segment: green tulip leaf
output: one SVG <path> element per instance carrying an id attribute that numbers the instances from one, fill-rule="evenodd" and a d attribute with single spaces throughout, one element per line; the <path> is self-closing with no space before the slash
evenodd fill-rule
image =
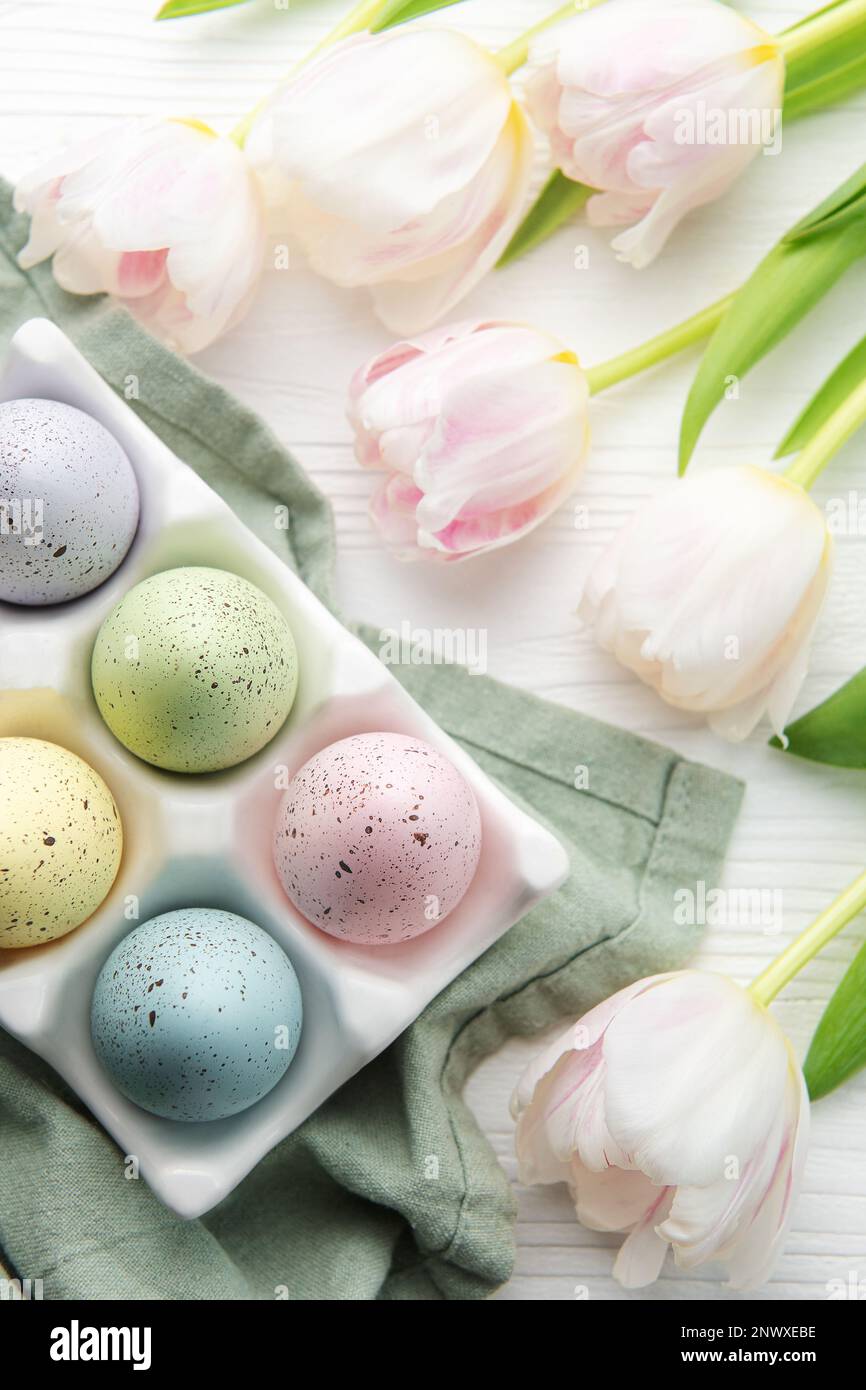
<path id="1" fill-rule="evenodd" d="M 372 27 L 374 33 L 384 29 L 456 4 L 460 0 L 391 0 Z M 250 2 L 249 0 L 166 0 L 154 18 L 159 20 L 189 17 Z"/>
<path id="2" fill-rule="evenodd" d="M 451 6 L 461 0 L 396 0 L 386 8 L 385 12 L 371 27 L 373 32 L 378 32 Z"/>
<path id="3" fill-rule="evenodd" d="M 838 986 L 819 1023 L 804 1063 L 804 1074 L 811 1099 L 816 1100 L 826 1095 L 866 1065 L 866 943 L 864 943 Z"/>
<path id="4" fill-rule="evenodd" d="M 738 381 L 791 331 L 829 290 L 851 264 L 866 253 L 866 202 L 863 197 L 866 166 L 804 219 L 771 250 L 743 286 L 711 338 L 700 363 L 685 406 L 680 432 L 679 473 L 684 473 L 705 424 L 734 381 Z"/>
<path id="5" fill-rule="evenodd" d="M 838 103 L 866 85 L 866 50 L 847 61 L 837 65 L 829 72 L 790 84 L 786 90 L 784 105 L 784 120 L 791 121 Z"/>
<path id="6" fill-rule="evenodd" d="M 801 19 L 793 23 L 784 30 L 786 34 L 791 33 L 802 28 L 828 13 L 843 4 L 847 4 L 849 0 L 828 0 L 828 3 L 819 9 L 812 11 Z"/>
<path id="7" fill-rule="evenodd" d="M 156 20 L 174 19 L 193 16 L 216 10 L 230 7 L 249 2 L 249 0 L 166 0 L 155 16 Z"/>
<path id="8" fill-rule="evenodd" d="M 775 457 L 780 458 L 801 450 L 861 383 L 866 379 L 866 337 L 851 351 L 822 385 L 803 411 L 778 447 Z"/>
<path id="9" fill-rule="evenodd" d="M 866 769 L 866 668 L 864 668 L 824 702 L 786 728 L 787 752 L 813 761 L 847 768 Z M 769 741 L 776 747 L 784 747 L 780 740 L 775 737 Z"/>
<path id="10" fill-rule="evenodd" d="M 594 190 L 568 178 L 559 170 L 555 170 L 546 183 L 500 258 L 498 268 L 503 267 L 545 240 L 580 211 Z"/>
<path id="11" fill-rule="evenodd" d="M 789 98 L 801 87 L 831 76 L 835 70 L 846 65 L 856 53 L 862 53 L 866 32 L 866 15 L 833 41 L 816 44 L 814 48 L 791 57 L 786 64 L 784 111 L 789 118 L 791 114 L 788 104 Z"/>
<path id="12" fill-rule="evenodd" d="M 866 165 L 863 165 L 848 179 L 784 235 L 781 245 L 800 242 L 863 217 L 866 212 Z"/>

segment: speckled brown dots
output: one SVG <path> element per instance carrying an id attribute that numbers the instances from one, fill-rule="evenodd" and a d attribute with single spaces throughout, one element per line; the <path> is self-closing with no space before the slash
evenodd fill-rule
<path id="1" fill-rule="evenodd" d="M 434 927 L 460 902 L 476 871 L 481 845 L 480 814 L 471 788 L 448 760 L 423 741 L 394 733 L 359 734 L 326 747 L 297 772 L 280 805 L 274 836 L 274 861 L 288 897 L 309 920 L 333 936 L 369 946 L 403 942 Z"/>
<path id="2" fill-rule="evenodd" d="M 0 403 L 0 502 L 6 513 L 0 532 L 0 599 L 20 605 L 44 605 L 77 599 L 103 583 L 121 564 L 135 536 L 139 513 L 139 492 L 133 467 L 117 440 L 93 417 L 62 402 L 29 398 Z"/>
<path id="3" fill-rule="evenodd" d="M 299 983 L 290 961 L 273 937 L 244 917 L 211 908 L 184 908 L 155 917 L 127 935 L 109 956 L 97 980 L 91 1011 L 91 1031 L 96 1053 L 120 1090 L 144 1109 L 173 1120 L 202 1121 L 224 1118 L 245 1109 L 266 1094 L 283 1076 L 297 1050 L 302 1028 L 302 1003 Z"/>
<path id="4" fill-rule="evenodd" d="M 118 739 L 139 758 L 163 768 L 192 774 L 230 767 L 253 755 L 273 738 L 289 714 L 297 688 L 298 666 L 295 644 L 286 620 L 267 596 L 243 578 L 223 570 L 191 567 L 164 571 L 135 586 L 110 613 L 99 630 L 92 657 L 92 688 L 103 719 Z"/>
<path id="5" fill-rule="evenodd" d="M 42 740 L 4 737 L 0 741 L 0 949 L 37 945 L 65 935 L 89 918 L 108 894 L 117 873 L 122 853 L 122 828 L 116 805 L 107 785 L 87 763 L 66 749 Z"/>

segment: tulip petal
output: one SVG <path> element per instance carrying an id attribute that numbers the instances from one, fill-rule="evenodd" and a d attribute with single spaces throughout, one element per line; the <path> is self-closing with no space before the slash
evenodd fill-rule
<path id="1" fill-rule="evenodd" d="M 764 1204 L 753 1223 L 725 1258 L 729 1274 L 729 1286 L 738 1289 L 758 1288 L 769 1276 L 788 1230 L 793 1212 L 793 1198 L 800 1188 L 807 1156 L 810 1125 L 809 1095 L 801 1072 L 798 1077 L 799 1105 L 793 1141 L 793 1150 L 780 1153 L 772 1186 L 768 1191 Z"/>
<path id="2" fill-rule="evenodd" d="M 774 40 L 751 22 L 715 0 L 659 0 L 650 7 L 642 0 L 618 0 L 618 4 L 599 7 L 546 33 L 534 47 L 526 100 L 534 120 L 548 135 L 554 160 L 568 177 L 602 191 L 588 202 L 588 216 L 597 225 L 621 225 L 631 218 L 636 224 L 613 241 L 619 256 L 639 268 L 652 261 L 685 213 L 719 196 L 753 159 L 761 145 L 747 128 L 752 115 L 771 116 L 781 108 L 784 83 L 784 61 Z"/>
<path id="3" fill-rule="evenodd" d="M 410 27 L 347 39 L 289 81 L 253 130 L 247 147 L 258 164 L 277 163 L 285 181 L 289 224 L 313 269 L 340 286 L 370 285 L 382 321 L 397 333 L 416 333 L 444 314 L 492 267 L 516 229 L 529 186 L 533 151 L 530 130 L 499 64 L 470 38 L 448 31 Z"/>
<path id="4" fill-rule="evenodd" d="M 157 251 L 143 252 L 123 252 L 118 259 L 117 273 L 118 293 L 125 298 L 135 298 L 152 293 L 163 283 L 166 273 L 167 249 Z"/>
<path id="5" fill-rule="evenodd" d="M 460 516 L 438 531 L 432 532 L 419 525 L 418 536 L 419 545 L 429 550 L 433 559 L 456 560 L 491 551 L 522 539 L 554 513 L 572 490 L 573 482 L 566 478 L 558 481 L 547 490 L 522 503 L 473 516 Z"/>
<path id="6" fill-rule="evenodd" d="M 17 211 L 31 211 L 31 216 L 28 240 L 17 255 L 18 263 L 24 269 L 28 269 L 52 255 L 61 244 L 65 231 L 57 214 L 57 197 L 61 181 L 59 179 L 41 191 L 39 200 L 31 203 L 24 197 L 20 185 L 15 192 L 15 206 Z"/>
<path id="7" fill-rule="evenodd" d="M 607 1131 L 597 1105 L 602 1078 L 600 1045 L 606 1030 L 625 1006 L 639 994 L 668 977 L 660 976 L 637 981 L 596 1006 L 553 1042 L 526 1069 L 511 1100 L 511 1110 L 518 1122 L 516 1145 L 523 1182 L 569 1181 L 571 1174 L 571 1155 L 579 1151 L 582 1165 L 603 1170 L 622 1156 Z M 581 1132 L 586 1118 L 590 1121 L 591 1131 Z"/>
<path id="8" fill-rule="evenodd" d="M 294 191 L 290 208 L 293 230 L 314 270 L 336 284 L 348 287 L 368 284 L 373 289 L 376 311 L 389 329 L 403 335 L 421 331 L 456 304 L 494 264 L 518 224 L 531 173 L 532 144 L 525 120 L 515 105 L 488 160 L 466 187 L 444 199 L 427 217 L 414 219 L 388 231 L 370 230 L 347 218 L 338 218 L 318 207 L 299 184 Z"/>
<path id="9" fill-rule="evenodd" d="M 659 1189 L 639 1170 L 608 1166 L 600 1170 L 589 1169 L 576 1158 L 572 1158 L 569 1180 L 575 1201 L 578 1220 L 589 1229 L 600 1231 L 625 1231 L 644 1221 L 650 1211 L 658 1211 L 660 1198 L 666 1194 L 667 1189 Z"/>
<path id="10" fill-rule="evenodd" d="M 154 251 L 164 249 L 178 241 L 200 236 L 205 222 L 215 231 L 215 212 L 231 185 L 223 165 L 234 163 L 227 142 L 181 122 L 144 123 L 129 139 L 129 146 L 121 161 L 96 160 L 67 176 L 63 183 L 62 204 L 72 215 L 91 212 L 95 234 L 106 247 L 119 251 Z M 234 155 L 241 160 L 240 151 L 233 145 Z"/>
<path id="11" fill-rule="evenodd" d="M 564 88 L 584 90 L 596 96 L 641 98 L 648 91 L 666 92 L 675 83 L 707 65 L 767 44 L 767 34 L 744 16 L 714 0 L 655 0 L 651 8 L 642 0 L 619 0 L 608 9 L 598 7 L 540 35 L 533 48 L 530 60 L 536 69 L 555 59 L 558 79 Z"/>
<path id="12" fill-rule="evenodd" d="M 656 989 L 641 993 L 611 1023 L 604 1037 L 606 1117 L 612 1136 L 633 1163 L 659 1185 L 709 1187 L 723 1178 L 726 1155 L 751 1155 L 766 1137 L 768 1121 L 781 1104 L 788 1075 L 789 1056 L 786 1038 L 750 996 L 725 977 L 685 970 Z"/>
<path id="13" fill-rule="evenodd" d="M 568 1181 L 580 1220 L 593 1230 L 627 1230 L 613 1273 L 628 1288 L 643 1287 L 658 1276 L 669 1244 L 680 1266 L 691 1270 L 711 1260 L 726 1263 L 733 1288 L 754 1287 L 768 1275 L 788 1227 L 802 1176 L 808 1139 L 809 1105 L 804 1079 L 790 1045 L 767 1010 L 728 978 L 691 970 L 640 981 L 604 1003 L 552 1043 L 527 1070 L 512 1101 L 521 1179 L 533 1182 Z"/>
<path id="14" fill-rule="evenodd" d="M 586 205 L 587 219 L 591 226 L 603 227 L 629 225 L 645 217 L 652 209 L 656 200 L 655 195 L 648 198 L 645 194 L 633 193 L 608 192 L 601 194 L 596 194 L 589 198 Z"/>
<path id="15" fill-rule="evenodd" d="M 658 1231 L 673 1245 L 678 1265 L 689 1270 L 713 1259 L 727 1264 L 732 1287 L 746 1288 L 759 1286 L 771 1269 L 792 1215 L 792 1194 L 799 1188 L 808 1140 L 809 1106 L 801 1071 L 790 1055 L 784 1100 L 773 1117 L 773 1123 L 755 1153 L 743 1156 L 739 1172 L 734 1169 L 729 1177 L 703 1189 L 683 1187 L 676 1192 L 669 1215 Z M 729 1163 L 742 1157 L 731 1154 Z"/>
<path id="16" fill-rule="evenodd" d="M 118 270 L 120 259 L 119 253 L 106 251 L 93 234 L 88 222 L 82 222 L 70 229 L 55 252 L 52 267 L 54 276 L 58 284 L 69 293 L 86 294 L 117 292 L 118 287 Z"/>
<path id="17" fill-rule="evenodd" d="M 415 481 L 425 495 L 419 507 L 419 525 L 435 534 L 458 518 L 468 520 L 507 507 L 524 505 L 563 480 L 572 486 L 585 458 L 588 437 L 585 420 L 588 391 L 584 375 L 571 363 L 548 361 L 524 370 L 516 379 L 506 372 L 491 373 L 453 388 L 443 403 L 433 432 L 414 469 Z"/>
<path id="18" fill-rule="evenodd" d="M 109 293 L 119 297 L 143 324 L 174 346 L 187 351 L 199 351 L 233 323 L 248 306 L 261 272 L 265 235 L 263 201 L 255 176 L 235 143 L 192 121 L 152 119 L 128 122 L 68 149 L 19 184 L 16 205 L 32 214 L 31 238 L 19 257 L 26 266 L 54 253 L 53 274 L 62 287 L 76 294 Z"/>
<path id="19" fill-rule="evenodd" d="M 811 635 L 826 592 L 832 556 L 824 517 L 803 490 L 781 478 L 754 468 L 736 467 L 676 482 L 643 508 L 615 539 L 589 576 L 579 611 L 586 622 L 595 624 L 597 640 L 672 705 L 709 714 L 718 730 L 739 737 L 749 732 L 772 700 L 775 719 L 789 711 L 801 680 Z"/>
<path id="20" fill-rule="evenodd" d="M 394 345 L 357 373 L 349 392 L 349 414 L 353 425 L 370 435 L 387 437 L 390 432 L 432 423 L 452 391 L 467 381 L 487 376 L 494 371 L 517 373 L 562 354 L 562 345 L 549 335 L 523 325 L 494 321 L 452 325 Z"/>
<path id="21" fill-rule="evenodd" d="M 689 211 L 715 200 L 735 181 L 761 150 L 760 140 L 747 139 L 712 148 L 712 158 L 707 157 L 707 145 L 699 141 L 689 144 L 677 143 L 677 130 L 684 129 L 690 116 L 694 130 L 700 130 L 701 113 L 707 110 L 772 118 L 781 110 L 784 68 L 781 57 L 775 54 L 768 62 L 743 68 L 714 83 L 706 82 L 695 92 L 677 95 L 674 100 L 656 109 L 644 124 L 646 140 L 630 151 L 627 158 L 628 178 L 637 187 L 662 190 L 641 221 L 613 241 L 612 246 L 620 258 L 640 270 L 658 256 L 671 233 Z M 764 139 L 773 138 L 768 127 Z"/>
<path id="22" fill-rule="evenodd" d="M 357 36 L 338 45 L 284 87 L 263 119 L 271 124 L 272 156 L 287 178 L 301 183 L 311 204 L 332 217 L 346 220 L 377 237 L 419 221 L 471 183 L 494 151 L 513 102 L 505 74 L 486 51 L 459 32 L 411 27 Z M 256 158 L 257 137 L 254 131 L 249 143 Z"/>
<path id="23" fill-rule="evenodd" d="M 355 374 L 350 388 L 347 413 L 354 430 L 356 458 L 365 467 L 384 468 L 412 483 L 412 491 L 391 481 L 376 494 L 371 514 L 386 541 L 406 553 L 410 495 L 417 529 L 413 550 L 441 560 L 456 560 L 513 542 L 544 520 L 567 497 L 583 464 L 588 441 L 586 379 L 573 355 L 552 337 L 522 324 L 491 321 L 455 325 L 398 342 Z M 399 496 L 400 525 L 394 529 L 393 506 Z"/>
<path id="24" fill-rule="evenodd" d="M 598 1168 L 605 1166 L 605 1162 L 616 1164 L 623 1156 L 605 1124 L 602 1091 L 604 1079 L 601 1044 L 598 1042 L 581 1050 L 566 1052 L 536 1086 L 531 1107 L 519 1121 L 516 1142 L 520 1179 L 525 1184 L 568 1181 L 571 1174 L 571 1154 L 577 1151 L 590 1153 Z"/>
<path id="25" fill-rule="evenodd" d="M 370 515 L 385 542 L 401 559 L 420 559 L 417 537 L 416 510 L 421 494 L 411 481 L 398 474 L 390 474 L 382 482 L 373 494 L 370 504 Z"/>
<path id="26" fill-rule="evenodd" d="M 614 1276 L 624 1288 L 642 1288 L 654 1282 L 659 1276 L 669 1244 L 658 1232 L 659 1225 L 663 1220 L 670 1206 L 672 1195 L 669 1189 L 661 1189 L 642 1219 L 629 1233 L 619 1250 L 613 1269 Z"/>
<path id="27" fill-rule="evenodd" d="M 495 265 L 517 229 L 527 197 L 531 175 L 533 146 L 528 126 L 520 109 L 515 104 L 492 156 L 464 196 L 460 221 L 444 234 L 439 229 L 431 239 L 434 255 L 424 272 L 402 278 L 399 274 L 371 286 L 377 315 L 390 330 L 401 334 L 431 323 L 448 313 Z M 435 245 L 447 240 L 454 248 L 435 262 Z M 449 210 L 444 203 L 440 212 Z"/>

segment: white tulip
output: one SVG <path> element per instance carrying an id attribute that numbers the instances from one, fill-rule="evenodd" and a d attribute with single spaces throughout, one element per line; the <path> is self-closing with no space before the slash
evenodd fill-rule
<path id="1" fill-rule="evenodd" d="M 747 737 L 766 712 L 776 733 L 781 735 L 806 674 L 812 634 L 827 590 L 832 560 L 832 540 L 822 513 L 799 484 L 753 466 L 736 466 L 682 479 L 668 486 L 624 526 L 590 572 L 580 607 L 581 618 L 594 628 L 597 641 L 672 706 L 705 714 L 712 729 L 733 741 Z"/>
<path id="2" fill-rule="evenodd" d="M 22 180 L 15 191 L 15 208 L 32 214 L 30 236 L 18 259 L 25 269 L 53 255 L 53 275 L 63 288 L 75 294 L 111 293 L 155 334 L 182 351 L 195 352 L 207 346 L 242 317 L 254 293 L 262 267 L 265 239 L 264 203 L 255 174 L 236 144 L 195 120 L 152 119 L 128 122 L 72 146 Z"/>
<path id="3" fill-rule="evenodd" d="M 686 971 L 639 980 L 590 1011 L 537 1058 L 524 1075 L 513 1098 L 521 1181 L 528 1183 L 568 1183 L 580 1222 L 594 1230 L 627 1232 L 613 1272 L 626 1287 L 643 1287 L 658 1278 L 668 1248 L 672 1246 L 678 1265 L 689 1270 L 715 1260 L 727 1266 L 733 1288 L 754 1288 L 767 1278 L 783 1241 L 802 1177 L 809 1132 L 809 1106 L 804 1080 L 790 1045 L 770 1013 L 747 992 L 722 975 Z"/>
<path id="4" fill-rule="evenodd" d="M 774 38 L 726 4 L 713 0 L 608 0 L 603 5 L 576 16 L 540 39 L 532 53 L 534 72 L 527 86 L 527 105 L 534 120 L 548 135 L 554 160 L 568 177 L 599 191 L 587 203 L 588 220 L 600 226 L 628 226 L 612 243 L 620 258 L 639 268 L 652 261 L 686 212 L 720 197 L 764 146 L 776 148 L 785 77 L 785 62 Z"/>
<path id="5" fill-rule="evenodd" d="M 495 263 L 515 229 L 526 197 L 533 148 L 525 117 L 513 97 L 506 75 L 492 55 L 461 33 L 406 26 L 375 35 L 354 35 L 306 66 L 280 90 L 251 131 L 246 148 L 259 167 L 279 169 L 284 181 L 290 227 L 317 273 L 342 286 L 371 286 L 378 314 L 391 330 L 404 334 L 426 328 L 460 300 Z"/>

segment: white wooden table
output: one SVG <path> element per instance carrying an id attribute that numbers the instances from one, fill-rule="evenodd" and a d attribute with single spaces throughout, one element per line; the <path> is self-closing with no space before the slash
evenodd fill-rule
<path id="1" fill-rule="evenodd" d="M 326 491 L 337 514 L 342 600 L 353 614 L 386 625 L 487 628 L 491 674 L 652 737 L 746 779 L 749 788 L 730 854 L 726 886 L 781 890 L 785 916 L 779 936 L 743 928 L 709 931 L 700 961 L 745 982 L 860 870 L 866 857 L 866 777 L 786 758 L 768 749 L 764 730 L 735 749 L 665 706 L 597 649 L 574 617 L 581 584 L 592 557 L 646 495 L 673 472 L 678 419 L 697 358 L 694 352 L 593 402 L 594 444 L 582 496 L 590 511 L 589 532 L 575 531 L 571 505 L 521 545 L 451 571 L 399 565 L 385 556 L 365 514 L 371 479 L 354 464 L 343 409 L 344 388 L 354 367 L 389 340 L 371 315 L 364 292 L 341 292 L 295 269 L 269 273 L 257 304 L 241 327 L 198 359 L 201 366 L 268 420 Z M 62 140 L 89 134 L 115 118 L 146 113 L 195 114 L 226 128 L 347 8 L 337 0 L 259 0 L 238 9 L 168 25 L 149 22 L 158 0 L 0 0 L 0 172 L 14 179 Z M 507 271 L 489 277 L 459 312 L 525 318 L 561 335 L 590 365 L 643 340 L 735 287 L 782 231 L 863 161 L 866 97 L 791 127 L 780 158 L 760 158 L 724 202 L 689 218 L 659 263 L 639 275 L 614 261 L 605 234 L 576 225 Z M 765 1299 L 825 1299 L 831 1280 L 866 1279 L 866 1075 L 816 1106 L 810 1160 L 792 1231 Z M 815 386 L 864 331 L 866 263 L 854 268 L 793 338 L 744 381 L 739 400 L 721 407 L 705 435 L 693 467 L 770 459 L 773 447 Z M 709 1272 L 687 1279 L 669 1267 L 652 1290 L 626 1295 L 611 1279 L 613 1240 L 578 1228 L 564 1188 L 520 1189 L 517 1272 L 499 1298 L 571 1299 L 582 1286 L 591 1298 L 734 1299 Z M 864 537 L 838 542 L 836 575 L 798 712 L 810 708 L 866 662 Z M 786 993 L 777 1006 L 780 1020 L 803 1050 L 866 925 L 862 917 Z M 533 1046 L 512 1044 L 482 1066 L 470 1083 L 470 1101 L 510 1175 L 514 1170 L 507 1097 Z M 549 0 L 471 0 L 431 20 L 462 27 L 493 47 L 553 9 Z M 866 437 L 849 444 L 814 492 L 820 502 L 866 485 Z M 756 0 L 746 8 L 769 28 L 781 28 L 818 4 Z M 575 246 L 589 248 L 589 268 L 574 269 Z"/>

